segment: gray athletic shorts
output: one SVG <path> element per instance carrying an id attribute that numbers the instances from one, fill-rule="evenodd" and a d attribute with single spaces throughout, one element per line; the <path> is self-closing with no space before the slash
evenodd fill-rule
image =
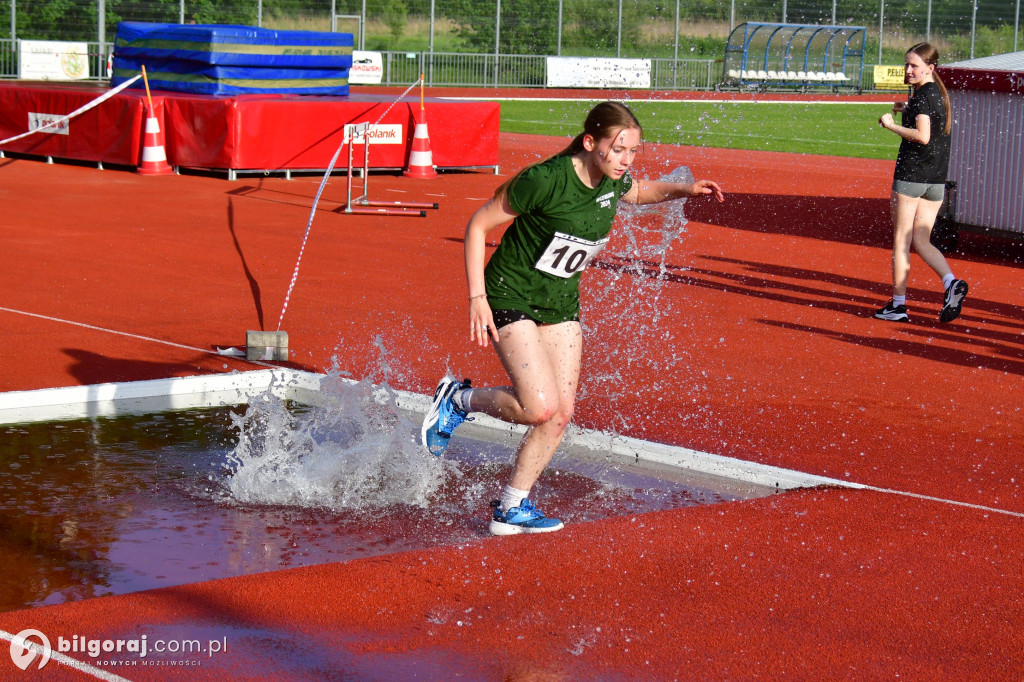
<path id="1" fill-rule="evenodd" d="M 892 189 L 899 194 L 913 198 L 922 198 L 929 201 L 942 201 L 944 198 L 945 187 L 944 183 L 923 183 L 894 180 Z"/>

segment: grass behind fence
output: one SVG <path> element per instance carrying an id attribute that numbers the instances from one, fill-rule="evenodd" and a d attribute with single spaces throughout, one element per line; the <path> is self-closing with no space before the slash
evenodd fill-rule
<path id="1" fill-rule="evenodd" d="M 877 118 L 891 109 L 886 103 L 853 103 L 695 102 L 664 101 L 628 103 L 644 127 L 644 139 L 649 142 L 738 149 L 831 155 L 864 158 L 895 159 L 899 138 L 878 126 Z M 501 101 L 501 130 L 506 132 L 572 136 L 581 131 L 583 118 L 596 101 L 507 101 Z"/>

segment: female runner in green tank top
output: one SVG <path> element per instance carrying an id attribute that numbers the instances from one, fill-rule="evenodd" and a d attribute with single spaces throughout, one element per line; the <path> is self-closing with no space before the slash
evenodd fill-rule
<path id="1" fill-rule="evenodd" d="M 692 184 L 633 179 L 628 173 L 641 142 L 642 128 L 630 109 L 617 102 L 602 102 L 589 112 L 582 132 L 558 155 L 520 171 L 497 190 L 492 198 L 471 217 L 465 232 L 465 262 L 468 285 L 470 341 L 484 347 L 492 340 L 512 386 L 474 388 L 447 375 L 440 382 L 422 428 L 423 444 L 431 454 L 441 455 L 454 429 L 472 412 L 481 412 L 504 421 L 530 426 L 517 451 L 513 473 L 493 511 L 489 532 L 498 535 L 554 531 L 564 527 L 560 520 L 545 517 L 529 499 L 530 490 L 558 448 L 573 413 L 579 378 L 583 340 L 579 317 L 579 274 L 607 243 L 619 200 L 641 205 L 708 194 L 723 202 L 722 189 L 710 180 L 696 180 Z M 510 222 L 500 244 L 485 268 L 486 234 Z"/>

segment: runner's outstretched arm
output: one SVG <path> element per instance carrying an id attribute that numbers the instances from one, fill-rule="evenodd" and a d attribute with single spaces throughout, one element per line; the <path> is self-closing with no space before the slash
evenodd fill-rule
<path id="1" fill-rule="evenodd" d="M 719 202 L 724 201 L 724 195 L 718 184 L 710 180 L 696 180 L 692 183 L 667 182 L 646 180 L 635 180 L 633 187 L 621 198 L 625 201 L 637 204 L 649 204 L 696 196 L 711 195 Z"/>

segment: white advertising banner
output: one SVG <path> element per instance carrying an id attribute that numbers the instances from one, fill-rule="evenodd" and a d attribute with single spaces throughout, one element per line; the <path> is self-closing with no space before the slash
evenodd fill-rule
<path id="1" fill-rule="evenodd" d="M 358 124 L 345 125 L 343 143 L 351 142 L 359 146 L 369 139 L 370 144 L 406 144 L 406 139 L 402 124 L 382 124 L 370 125 L 365 122 Z"/>
<path id="2" fill-rule="evenodd" d="M 19 40 L 19 63 L 18 78 L 28 80 L 80 80 L 89 78 L 88 44 L 83 42 L 44 41 Z"/>
<path id="3" fill-rule="evenodd" d="M 66 115 L 58 114 L 51 114 L 32 112 L 28 112 L 28 131 L 39 131 L 51 134 L 69 135 L 69 120 Z"/>
<path id="4" fill-rule="evenodd" d="M 651 59 L 626 59 L 575 57 L 547 57 L 547 87 L 619 88 L 651 88 Z"/>
<path id="5" fill-rule="evenodd" d="M 350 84 L 380 84 L 382 81 L 383 70 L 382 63 L 382 53 L 378 52 L 364 51 L 353 51 L 353 64 L 349 72 L 349 78 L 348 80 Z"/>

